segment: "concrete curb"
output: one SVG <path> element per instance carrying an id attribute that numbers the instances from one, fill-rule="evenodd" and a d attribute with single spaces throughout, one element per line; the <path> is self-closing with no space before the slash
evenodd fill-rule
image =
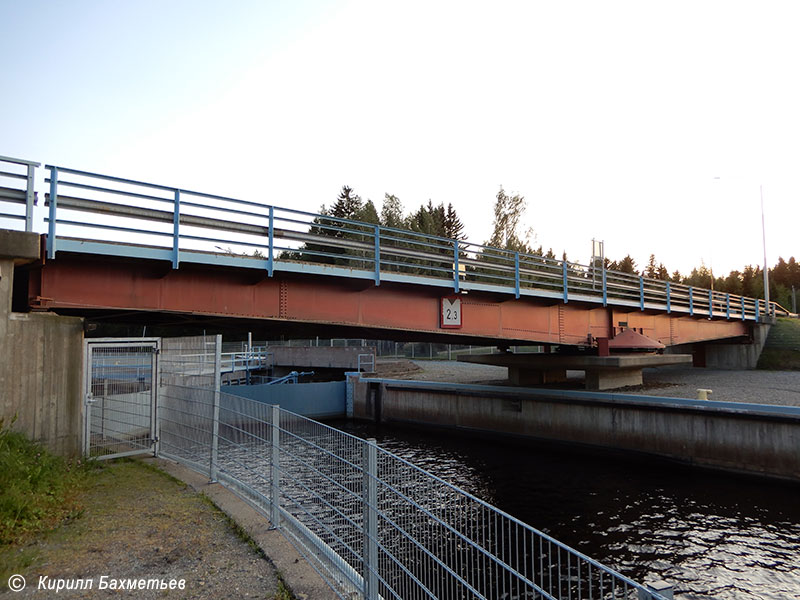
<path id="1" fill-rule="evenodd" d="M 270 529 L 270 521 L 250 505 L 219 483 L 209 483 L 208 478 L 178 463 L 160 458 L 146 458 L 145 461 L 156 466 L 177 479 L 181 480 L 196 491 L 209 497 L 215 505 L 239 525 L 255 542 L 280 573 L 286 585 L 297 600 L 335 600 L 338 596 L 307 561 L 279 531 Z"/>

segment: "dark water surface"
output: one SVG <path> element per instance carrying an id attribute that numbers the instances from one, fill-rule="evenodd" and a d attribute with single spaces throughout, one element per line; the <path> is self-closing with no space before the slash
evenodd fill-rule
<path id="1" fill-rule="evenodd" d="M 342 421 L 330 424 L 360 437 L 376 437 L 380 445 L 580 551 L 638 581 L 660 578 L 675 584 L 677 599 L 800 599 L 800 486 L 701 470 L 648 459 L 636 459 L 556 445 L 539 444 L 522 446 L 447 434 L 431 430 L 416 430 Z"/>

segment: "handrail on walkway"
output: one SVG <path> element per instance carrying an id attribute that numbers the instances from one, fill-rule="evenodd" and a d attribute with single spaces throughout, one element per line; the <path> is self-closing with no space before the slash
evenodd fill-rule
<path id="1" fill-rule="evenodd" d="M 16 221 L 24 221 L 24 231 L 33 232 L 34 207 L 36 203 L 35 182 L 35 169 L 40 166 L 39 162 L 32 161 L 0 155 L 0 183 L 4 183 L 6 179 L 26 181 L 25 188 L 21 190 L 17 187 L 0 187 L 0 218 Z M 20 215 L 18 211 L 7 212 L 2 203 L 11 204 L 25 204 L 25 213 Z M 18 165 L 26 168 L 24 173 L 19 172 Z"/>
<path id="2" fill-rule="evenodd" d="M 239 199 L 51 165 L 47 165 L 49 190 L 46 195 L 47 257 L 52 260 L 61 250 L 170 261 L 174 269 L 187 262 L 266 270 L 270 278 L 277 271 L 322 274 L 372 280 L 376 286 L 386 281 L 434 285 L 455 293 L 470 290 L 556 299 L 565 303 L 573 301 L 732 320 L 754 321 L 789 313 L 777 303 L 680 284 L 607 269 L 604 264 L 587 265 L 404 230 Z M 16 161 L 32 169 L 39 163 Z M 30 203 L 30 218 L 26 212 L 26 231 L 33 214 Z"/>

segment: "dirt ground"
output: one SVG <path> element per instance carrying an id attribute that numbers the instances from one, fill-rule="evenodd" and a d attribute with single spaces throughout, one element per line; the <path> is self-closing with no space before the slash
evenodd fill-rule
<path id="1" fill-rule="evenodd" d="M 16 549 L 33 563 L 21 571 L 27 582 L 26 589 L 9 597 L 18 598 L 160 598 L 164 597 L 193 599 L 252 598 L 283 600 L 289 598 L 272 563 L 236 529 L 229 519 L 205 497 L 153 467 L 137 461 L 104 464 L 101 472 L 91 475 L 91 483 L 85 497 L 83 515 L 22 549 Z M 139 578 L 184 581 L 184 590 L 99 590 L 100 576 L 116 579 Z M 93 589 L 77 591 L 37 589 L 43 576 L 56 586 L 58 581 L 79 578 L 93 580 Z"/>

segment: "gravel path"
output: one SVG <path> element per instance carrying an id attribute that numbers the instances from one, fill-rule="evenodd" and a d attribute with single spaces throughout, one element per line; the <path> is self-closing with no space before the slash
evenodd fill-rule
<path id="1" fill-rule="evenodd" d="M 226 517 L 203 496 L 160 472 L 139 462 L 106 464 L 101 473 L 92 476 L 92 484 L 84 500 L 85 510 L 81 517 L 61 527 L 25 550 L 37 556 L 34 563 L 22 573 L 27 581 L 27 588 L 12 597 L 17 598 L 158 598 L 164 597 L 193 599 L 244 598 L 281 599 L 277 572 L 273 564 L 240 536 Z M 184 581 L 184 590 L 99 590 L 102 575 L 112 579 L 137 578 Z M 37 589 L 42 577 L 56 586 L 60 580 L 92 580 L 92 589 L 79 591 Z"/>
<path id="2" fill-rule="evenodd" d="M 622 393 L 651 395 L 684 398 L 697 398 L 697 388 L 712 389 L 710 400 L 800 406 L 800 371 L 777 371 L 747 370 L 739 371 L 684 367 L 668 367 L 656 369 L 645 369 L 643 373 L 644 385 L 619 391 Z M 408 361 L 417 369 L 406 373 L 396 373 L 391 376 L 396 378 L 461 383 L 492 384 L 507 384 L 507 368 L 452 361 Z M 567 386 L 581 389 L 582 371 L 568 371 L 570 382 Z"/>
<path id="3" fill-rule="evenodd" d="M 697 398 L 697 388 L 711 389 L 713 393 L 709 396 L 711 400 L 721 401 L 800 406 L 800 371 L 775 371 L 753 370 L 739 371 L 684 367 L 671 367 L 660 369 L 646 369 L 643 374 L 646 390 L 642 392 L 626 392 L 685 398 Z"/>

